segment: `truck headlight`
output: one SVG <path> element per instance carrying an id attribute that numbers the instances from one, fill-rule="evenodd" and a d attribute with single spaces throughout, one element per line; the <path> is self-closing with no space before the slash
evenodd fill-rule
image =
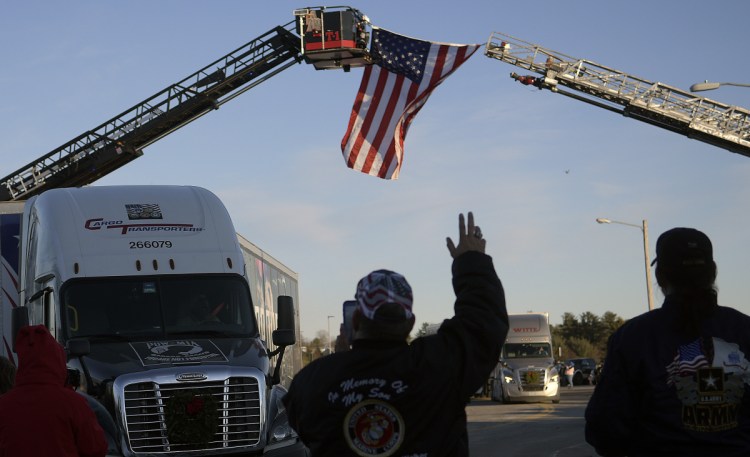
<path id="1" fill-rule="evenodd" d="M 285 411 L 277 414 L 270 426 L 269 431 L 269 436 L 270 438 L 269 443 L 274 443 L 297 437 L 295 433 L 289 424 L 287 414 Z"/>
<path id="2" fill-rule="evenodd" d="M 508 375 L 504 376 L 504 382 L 507 384 L 513 384 L 514 382 L 514 380 L 512 376 L 506 376 Z"/>
<path id="3" fill-rule="evenodd" d="M 296 439 L 298 437 L 296 433 L 289 424 L 288 417 L 282 401 L 283 396 L 286 394 L 286 390 L 279 386 L 274 386 L 271 391 L 269 418 L 270 422 L 268 430 L 268 443 L 269 445 L 292 439 Z"/>

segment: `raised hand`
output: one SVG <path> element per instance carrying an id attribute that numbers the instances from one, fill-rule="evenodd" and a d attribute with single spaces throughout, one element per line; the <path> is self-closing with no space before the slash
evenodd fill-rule
<path id="1" fill-rule="evenodd" d="M 455 258 L 467 251 L 478 251 L 484 254 L 487 240 L 483 239 L 481 230 L 479 226 L 475 226 L 473 212 L 468 212 L 468 227 L 465 223 L 463 214 L 459 214 L 459 235 L 457 244 L 454 244 L 450 237 L 446 238 L 448 248 L 452 257 Z"/>

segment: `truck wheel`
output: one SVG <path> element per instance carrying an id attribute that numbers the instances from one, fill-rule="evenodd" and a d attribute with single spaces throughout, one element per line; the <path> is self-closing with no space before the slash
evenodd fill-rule
<path id="1" fill-rule="evenodd" d="M 573 384 L 574 386 L 578 385 L 582 385 L 584 381 L 583 378 L 583 376 L 581 372 L 576 372 L 573 379 Z"/>
<path id="2" fill-rule="evenodd" d="M 498 389 L 497 385 L 495 381 L 493 381 L 491 385 L 490 392 L 490 399 L 493 401 L 499 402 L 500 400 L 500 395 L 498 395 Z"/>

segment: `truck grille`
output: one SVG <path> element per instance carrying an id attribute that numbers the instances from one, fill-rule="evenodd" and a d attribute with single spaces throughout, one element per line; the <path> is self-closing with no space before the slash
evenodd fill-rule
<path id="1" fill-rule="evenodd" d="M 253 447 L 261 444 L 261 433 L 263 422 L 264 406 L 261 401 L 261 388 L 258 378 L 251 376 L 230 376 L 223 380 L 161 383 L 152 381 L 133 382 L 124 386 L 122 403 L 129 447 L 136 454 L 201 451 L 245 447 Z M 186 443 L 182 440 L 171 440 L 167 413 L 170 398 L 207 398 L 215 406 L 216 416 L 212 421 L 218 425 L 213 436 L 198 443 Z"/>
<path id="2" fill-rule="evenodd" d="M 529 369 L 527 370 L 520 370 L 519 372 L 521 384 L 524 390 L 529 391 L 540 391 L 544 389 L 545 381 L 545 369 Z"/>

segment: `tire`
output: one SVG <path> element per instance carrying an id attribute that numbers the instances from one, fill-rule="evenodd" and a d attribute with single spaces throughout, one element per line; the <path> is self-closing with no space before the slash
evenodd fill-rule
<path id="1" fill-rule="evenodd" d="M 502 394 L 502 403 L 506 404 L 510 404 L 511 402 L 510 398 L 509 397 L 505 392 L 503 389 Z"/>
<path id="2" fill-rule="evenodd" d="M 500 389 L 496 380 L 493 380 L 491 386 L 490 393 L 490 397 L 492 401 L 500 402 L 502 394 L 498 395 L 498 389 Z"/>
<path id="3" fill-rule="evenodd" d="M 575 373 L 573 379 L 573 384 L 574 386 L 578 385 L 582 385 L 584 382 L 584 378 L 583 374 L 579 371 Z"/>

